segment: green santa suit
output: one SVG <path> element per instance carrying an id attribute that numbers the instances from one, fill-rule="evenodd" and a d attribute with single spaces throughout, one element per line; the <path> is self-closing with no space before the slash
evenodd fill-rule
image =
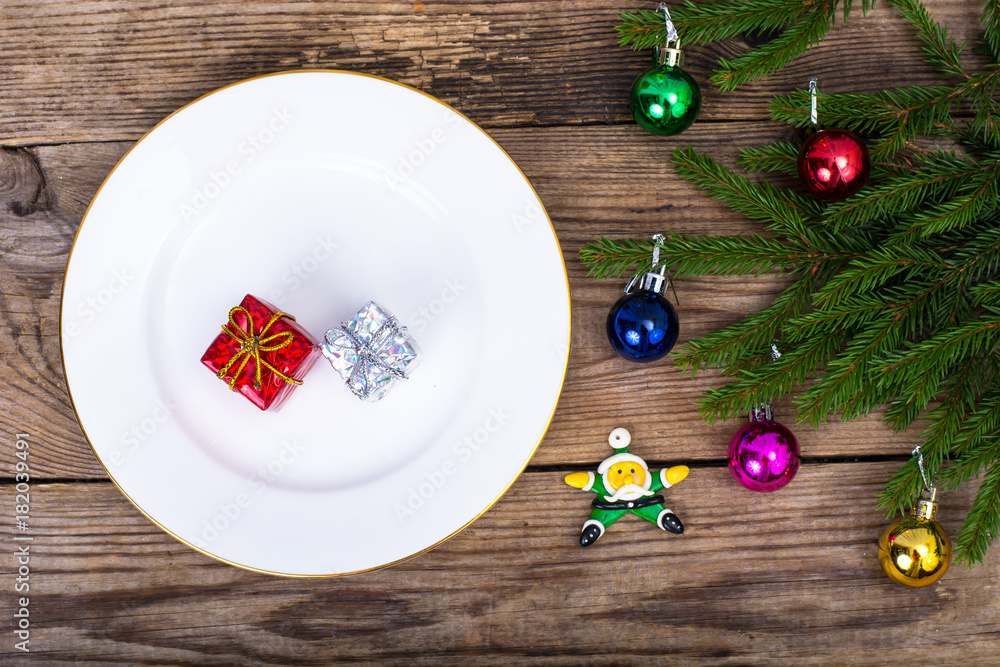
<path id="1" fill-rule="evenodd" d="M 650 472 L 644 460 L 628 451 L 630 436 L 626 429 L 614 429 L 608 441 L 615 449 L 615 454 L 601 463 L 596 474 L 592 472 L 587 473 L 587 481 L 581 485 L 582 472 L 569 477 L 579 476 L 571 485 L 598 494 L 592 504 L 593 508 L 589 519 L 584 524 L 582 530 L 584 536 L 580 545 L 587 546 L 604 534 L 604 530 L 627 513 L 635 514 L 665 530 L 675 533 L 683 533 L 683 526 L 671 510 L 665 507 L 662 496 L 656 493 L 674 486 L 667 472 L 674 470 L 674 483 L 678 482 L 688 473 L 685 466 L 661 470 L 655 474 Z M 643 483 L 619 488 L 619 496 L 616 500 L 614 486 L 609 480 L 609 474 L 614 470 L 620 470 L 622 465 L 627 465 L 631 469 L 640 467 L 644 475 Z M 587 531 L 592 526 L 596 527 L 599 532 Z M 627 491 L 621 494 L 623 488 Z"/>
<path id="2" fill-rule="evenodd" d="M 663 469 L 657 474 L 651 474 L 642 458 L 629 454 L 627 459 L 617 457 L 619 453 L 627 453 L 627 450 L 616 450 L 616 455 L 605 460 L 598 469 L 599 475 L 589 472 L 590 483 L 582 488 L 598 494 L 592 504 L 593 508 L 589 519 L 584 525 L 584 530 L 589 525 L 599 525 L 602 535 L 604 530 L 627 513 L 635 514 L 663 529 L 660 520 L 663 515 L 672 513 L 664 504 L 662 496 L 655 493 L 673 486 L 666 478 L 667 469 Z M 641 466 L 645 474 L 645 483 L 641 486 L 654 494 L 630 500 L 620 499 L 616 501 L 611 500 L 613 493 L 606 485 L 607 469 L 619 462 L 635 463 Z"/>

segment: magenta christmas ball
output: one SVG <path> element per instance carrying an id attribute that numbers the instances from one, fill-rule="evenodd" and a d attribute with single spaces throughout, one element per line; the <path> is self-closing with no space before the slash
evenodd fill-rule
<path id="1" fill-rule="evenodd" d="M 729 468 L 736 480 L 745 487 L 755 492 L 772 492 L 784 487 L 796 475 L 800 462 L 800 452 L 796 438 L 784 425 L 772 420 L 752 421 L 741 429 L 733 436 L 728 451 Z"/>

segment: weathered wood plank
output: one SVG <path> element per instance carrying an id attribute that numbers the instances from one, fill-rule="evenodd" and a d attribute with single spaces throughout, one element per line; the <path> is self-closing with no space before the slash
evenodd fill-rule
<path id="1" fill-rule="evenodd" d="M 574 316 L 570 369 L 560 405 L 550 431 L 533 462 L 542 465 L 596 460 L 608 431 L 621 424 L 661 448 L 665 456 L 701 459 L 720 459 L 737 424 L 703 425 L 694 404 L 704 389 L 722 382 L 719 374 L 705 373 L 692 380 L 666 364 L 634 365 L 619 358 L 605 341 L 604 318 L 621 291 L 621 281 L 598 282 L 588 277 L 578 258 L 579 247 L 599 234 L 646 236 L 668 228 L 686 232 L 750 232 L 757 227 L 676 177 L 664 160 L 665 144 L 628 127 L 503 129 L 493 132 L 537 188 L 552 217 L 564 249 L 570 277 Z M 0 306 L 5 326 L 0 333 L 0 354 L 5 371 L 0 374 L 0 424 L 6 432 L 36 433 L 41 441 L 34 458 L 38 474 L 63 478 L 106 476 L 82 437 L 64 387 L 58 338 L 60 286 L 70 243 L 90 197 L 129 144 L 125 142 L 42 147 L 0 151 L 0 169 L 13 175 L 10 188 L 0 194 L 0 224 L 7 248 L 0 260 Z M 755 280 L 706 278 L 678 282 L 683 341 L 725 325 L 766 305 L 778 293 L 783 279 L 765 276 Z M 799 429 L 804 455 L 843 456 L 909 452 L 916 432 L 892 435 L 874 418 L 850 425 L 831 423 L 818 430 Z M 761 123 L 721 123 L 693 128 L 688 134 L 693 145 L 731 162 L 737 149 L 783 135 L 787 130 Z M 786 401 L 778 409 L 791 422 L 790 404 Z"/>
<path id="2" fill-rule="evenodd" d="M 868 666 L 892 661 L 909 664 L 982 664 L 994 661 L 1000 637 L 1000 611 L 994 599 L 1000 579 L 1000 552 L 991 551 L 985 565 L 970 570 L 954 564 L 942 582 L 924 589 L 905 589 L 890 583 L 880 572 L 873 549 L 884 523 L 872 500 L 892 464 L 805 465 L 792 485 L 775 494 L 753 494 L 737 487 L 723 468 L 699 468 L 668 494 L 669 504 L 687 525 L 685 535 L 673 536 L 626 516 L 586 551 L 575 545 L 579 529 L 588 512 L 590 495 L 563 485 L 560 473 L 526 473 L 499 504 L 461 534 L 425 555 L 388 569 L 340 579 L 289 580 L 243 571 L 214 561 L 171 539 L 137 513 L 110 483 L 34 486 L 30 602 L 33 626 L 31 662 L 115 661 L 136 664 L 319 664 L 380 661 L 396 664 L 639 664 L 667 656 L 679 663 L 749 664 L 849 662 Z M 971 496 L 969 489 L 944 495 L 940 522 L 953 536 Z M 30 664 L 12 655 L 9 642 L 1 647 L 6 664 Z M 5 610 L 11 604 L 9 593 L 0 599 Z M 6 522 L 0 534 L 11 545 Z"/>
<path id="3" fill-rule="evenodd" d="M 459 0 L 405 3 L 361 2 L 207 2 L 180 4 L 132 0 L 98 3 L 81 0 L 11 0 L 0 6 L 0 82 L 5 94 L 0 113 L 0 145 L 135 139 L 173 110 L 222 85 L 264 73 L 303 68 L 334 68 L 363 71 L 408 83 L 445 100 L 486 126 L 631 123 L 625 98 L 632 80 L 648 63 L 649 55 L 618 48 L 614 28 L 617 13 L 652 3 L 617 1 L 471 3 Z M 763 118 L 772 95 L 798 87 L 817 75 L 828 92 L 871 91 L 893 86 L 936 82 L 922 62 L 912 31 L 882 3 L 864 20 L 858 11 L 847 26 L 835 30 L 823 44 L 777 76 L 723 96 L 707 83 L 717 59 L 746 49 L 745 42 L 687 49 L 687 69 L 701 82 L 705 97 L 701 121 Z M 979 18 L 975 0 L 929 0 L 928 7 L 960 43 L 973 35 Z"/>

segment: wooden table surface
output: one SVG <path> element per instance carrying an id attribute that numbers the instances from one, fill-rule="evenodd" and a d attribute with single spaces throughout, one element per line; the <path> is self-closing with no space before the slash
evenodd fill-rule
<path id="1" fill-rule="evenodd" d="M 629 84 L 650 56 L 616 47 L 615 15 L 636 6 L 623 0 L 464 2 L 196 2 L 5 0 L 0 7 L 0 369 L 3 469 L 0 658 L 3 663 L 284 665 L 371 662 L 418 664 L 641 664 L 663 661 L 720 664 L 983 664 L 1000 662 L 1000 549 L 991 549 L 982 567 L 953 566 L 941 583 L 922 589 L 903 589 L 884 578 L 875 557 L 875 542 L 886 521 L 874 504 L 880 485 L 907 456 L 919 431 L 891 435 L 878 420 L 797 427 L 804 462 L 794 482 L 777 494 L 753 494 L 735 485 L 724 464 L 725 449 L 738 422 L 703 425 L 694 406 L 701 391 L 722 381 L 714 372 L 685 378 L 667 364 L 632 365 L 617 357 L 604 338 L 604 319 L 622 284 L 587 279 L 577 250 L 595 236 L 647 236 L 660 231 L 750 233 L 756 227 L 675 177 L 665 159 L 674 146 L 689 143 L 731 164 L 737 149 L 796 134 L 766 119 L 767 101 L 818 76 L 827 93 L 933 83 L 908 26 L 883 4 L 863 20 L 860 14 L 779 75 L 724 96 L 706 83 L 716 58 L 746 49 L 745 41 L 688 49 L 686 67 L 702 84 L 704 103 L 699 121 L 678 139 L 654 138 L 634 126 L 625 103 Z M 109 481 L 78 426 L 62 373 L 59 338 L 60 289 L 68 253 L 86 206 L 107 174 L 134 142 L 170 112 L 209 91 L 253 75 L 313 67 L 369 72 L 414 86 L 456 107 L 487 130 L 525 171 L 549 211 L 566 257 L 572 293 L 573 329 L 568 377 L 551 428 L 524 474 L 494 507 L 463 532 L 426 554 L 384 570 L 342 578 L 303 581 L 258 574 L 222 564 L 179 543 L 145 519 Z M 587 551 L 576 544 L 590 498 L 562 484 L 566 472 L 594 469 L 607 454 L 606 434 L 623 425 L 652 467 L 685 462 L 693 471 L 669 498 L 688 530 L 676 538 L 629 516 Z M 683 342 L 767 305 L 783 283 L 765 277 L 679 281 Z M 13 529 L 16 433 L 31 434 L 31 515 L 28 533 Z M 961 41 L 973 37 L 979 15 L 975 0 L 932 0 L 927 7 Z M 974 489 L 945 494 L 940 521 L 954 537 Z M 30 593 L 15 593 L 17 537 L 30 535 Z M 23 594 L 30 597 L 30 654 L 17 650 L 14 613 Z M 791 423 L 788 404 L 777 409 Z"/>

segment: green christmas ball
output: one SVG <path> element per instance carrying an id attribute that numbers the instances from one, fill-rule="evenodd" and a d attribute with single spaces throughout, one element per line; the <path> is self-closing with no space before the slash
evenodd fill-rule
<path id="1" fill-rule="evenodd" d="M 666 136 L 678 134 L 688 128 L 698 116 L 701 104 L 701 93 L 695 80 L 680 67 L 664 64 L 654 66 L 646 70 L 635 79 L 630 92 L 630 108 L 638 124 L 651 133 Z"/>

